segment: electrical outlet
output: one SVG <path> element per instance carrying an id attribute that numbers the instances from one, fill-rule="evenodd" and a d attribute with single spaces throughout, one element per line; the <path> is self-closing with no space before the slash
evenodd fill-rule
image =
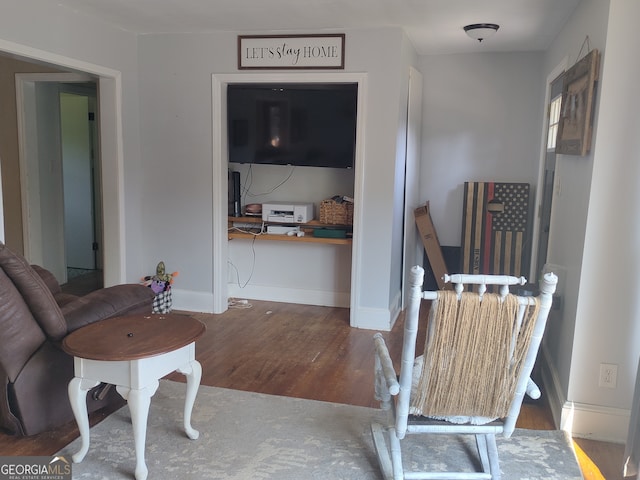
<path id="1" fill-rule="evenodd" d="M 618 366 L 615 364 L 610 364 L 602 363 L 600 365 L 599 384 L 598 382 L 599 387 L 615 389 L 617 385 L 617 370 Z"/>

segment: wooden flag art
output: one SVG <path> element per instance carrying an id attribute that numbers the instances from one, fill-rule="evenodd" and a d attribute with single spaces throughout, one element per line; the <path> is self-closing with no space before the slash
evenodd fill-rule
<path id="1" fill-rule="evenodd" d="M 499 274 L 519 276 L 528 276 L 530 248 L 529 205 L 530 184 L 522 183 L 473 182 L 465 182 L 464 187 L 464 204 L 462 232 L 462 272 L 472 274 Z"/>

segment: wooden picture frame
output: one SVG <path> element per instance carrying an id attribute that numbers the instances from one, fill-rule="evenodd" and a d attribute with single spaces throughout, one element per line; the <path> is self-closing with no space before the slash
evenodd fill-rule
<path id="1" fill-rule="evenodd" d="M 590 151 L 592 131 L 594 102 L 599 74 L 600 55 L 598 49 L 593 49 L 572 67 L 564 73 L 561 109 L 557 135 L 556 154 L 575 155 L 585 156 Z"/>
<path id="2" fill-rule="evenodd" d="M 238 35 L 237 56 L 239 70 L 254 69 L 286 70 L 305 69 L 344 69 L 345 63 L 345 34 L 307 34 L 303 35 Z"/>

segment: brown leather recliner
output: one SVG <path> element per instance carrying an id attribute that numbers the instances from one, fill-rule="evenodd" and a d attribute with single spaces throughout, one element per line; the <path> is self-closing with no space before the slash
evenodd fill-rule
<path id="1" fill-rule="evenodd" d="M 0 241 L 0 427 L 13 434 L 32 435 L 57 427 L 74 419 L 67 392 L 67 387 L 74 374 L 73 358 L 62 350 L 61 341 L 69 333 L 85 325 L 108 318 L 133 313 L 151 313 L 154 294 L 150 288 L 136 284 L 119 285 L 98 290 L 81 297 L 65 294 L 53 275 L 41 267 L 29 265 L 26 259 L 10 250 Z M 90 391 L 87 397 L 88 411 L 92 412 L 113 402 L 121 400 L 113 388 L 103 398 Z"/>

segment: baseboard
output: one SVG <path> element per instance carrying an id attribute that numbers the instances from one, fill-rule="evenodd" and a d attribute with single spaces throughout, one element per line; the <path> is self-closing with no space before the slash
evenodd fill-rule
<path id="1" fill-rule="evenodd" d="M 350 304 L 350 293 L 297 289 L 267 286 L 253 285 L 248 285 L 241 289 L 237 284 L 228 283 L 228 297 L 258 300 L 313 305 L 349 308 Z"/>
<path id="2" fill-rule="evenodd" d="M 548 403 L 553 417 L 556 428 L 560 428 L 562 418 L 563 406 L 566 401 L 565 395 L 563 394 L 560 381 L 556 370 L 552 365 L 548 353 L 543 344 L 540 349 L 540 356 L 537 364 L 540 370 L 542 382 L 542 389 L 547 398 Z"/>
<path id="3" fill-rule="evenodd" d="M 349 308 L 350 304 L 350 293 L 328 292 L 286 288 L 255 286 L 248 286 L 241 289 L 235 284 L 228 284 L 228 297 L 279 302 L 325 306 Z M 172 307 L 177 310 L 208 313 L 213 313 L 213 293 L 199 292 L 173 288 L 172 293 Z"/>
<path id="4" fill-rule="evenodd" d="M 563 418 L 564 430 L 569 431 L 573 437 L 582 438 L 612 443 L 625 444 L 627 436 L 630 419 L 630 410 L 594 405 L 584 404 L 572 402 L 566 402 L 563 408 Z"/>
<path id="5" fill-rule="evenodd" d="M 398 316 L 388 309 L 370 308 L 357 308 L 355 312 L 351 311 L 351 326 L 356 328 L 379 331 L 390 331 Z"/>
<path id="6" fill-rule="evenodd" d="M 172 309 L 191 312 L 214 313 L 213 308 L 213 294 L 206 292 L 199 292 L 172 288 Z"/>
<path id="7" fill-rule="evenodd" d="M 242 289 L 236 284 L 228 284 L 228 296 L 232 298 L 312 305 L 346 308 L 350 308 L 350 293 L 316 291 L 299 289 L 258 286 L 248 286 Z M 394 299 L 391 309 L 363 308 L 356 308 L 351 311 L 351 326 L 357 328 L 386 331 L 390 331 L 401 311 L 401 296 L 400 292 Z M 172 308 L 179 311 L 213 313 L 213 294 L 186 290 L 172 289 Z"/>
<path id="8" fill-rule="evenodd" d="M 394 298 L 389 309 L 379 308 L 367 308 L 357 307 L 351 311 L 351 316 L 350 323 L 352 327 L 356 328 L 380 331 L 390 331 L 393 327 L 402 309 L 402 293 L 400 290 Z"/>
<path id="9" fill-rule="evenodd" d="M 396 295 L 393 300 L 390 308 L 389 325 L 389 329 L 390 331 L 393 327 L 402 310 L 402 291 L 400 290 Z"/>
<path id="10" fill-rule="evenodd" d="M 540 365 L 544 393 L 546 394 L 556 427 L 568 432 L 574 437 L 614 443 L 624 444 L 626 440 L 630 418 L 630 410 L 568 401 L 562 389 L 557 372 L 549 360 L 548 353 L 543 347 Z"/>

